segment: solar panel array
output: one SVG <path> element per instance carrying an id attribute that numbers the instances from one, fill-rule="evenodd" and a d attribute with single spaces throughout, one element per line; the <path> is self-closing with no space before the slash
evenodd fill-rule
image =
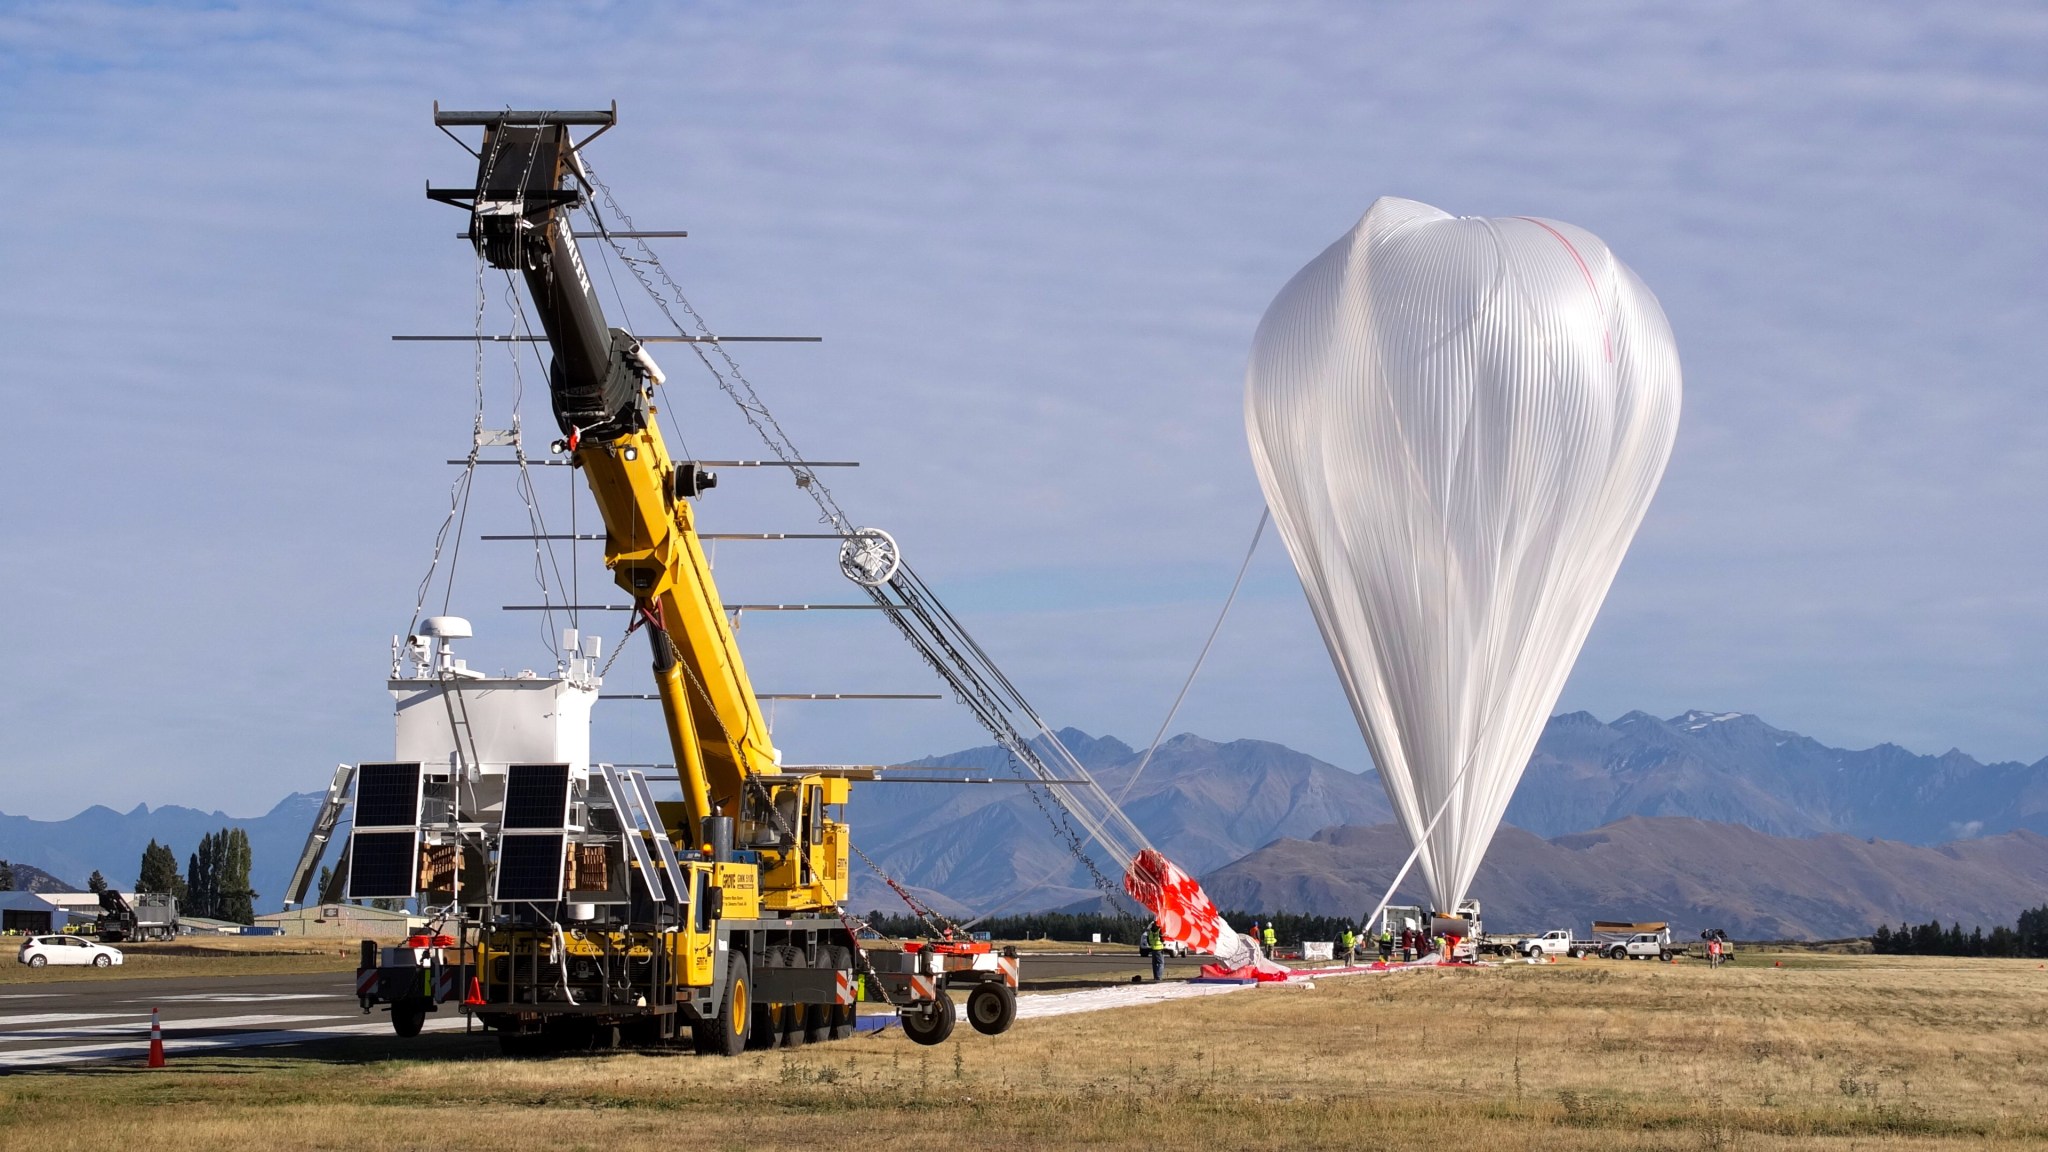
<path id="1" fill-rule="evenodd" d="M 416 876 L 417 832 L 408 831 L 356 832 L 351 841 L 349 895 L 353 898 L 404 898 L 412 896 Z"/>
<path id="2" fill-rule="evenodd" d="M 495 898 L 500 901 L 552 902 L 563 899 L 570 795 L 569 767 L 565 764 L 516 764 L 508 767 L 502 816 Z"/>
<path id="3" fill-rule="evenodd" d="M 503 901 L 553 902 L 561 899 L 565 856 L 565 833 L 527 834 L 505 837 L 501 844 L 498 864 L 497 899 Z"/>
<path id="4" fill-rule="evenodd" d="M 567 764 L 543 764 L 539 765 L 512 765 L 508 772 L 501 827 L 505 830 L 560 830 L 566 827 L 569 795 L 569 770 Z"/>
<path id="5" fill-rule="evenodd" d="M 349 847 L 349 874 L 347 893 L 350 898 L 407 899 L 415 894 L 418 872 L 419 816 L 423 784 L 423 766 L 420 762 L 362 764 L 358 768 L 353 831 Z"/>

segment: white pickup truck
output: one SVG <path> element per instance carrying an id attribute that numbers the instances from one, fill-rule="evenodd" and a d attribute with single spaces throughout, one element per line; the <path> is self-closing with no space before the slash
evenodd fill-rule
<path id="1" fill-rule="evenodd" d="M 1523 937 L 1512 941 L 1510 947 L 1513 952 L 1527 958 L 1535 958 L 1541 956 L 1568 956 L 1577 958 L 1598 953 L 1600 948 L 1599 942 L 1576 938 L 1569 929 L 1555 929 L 1537 936 Z"/>
<path id="2" fill-rule="evenodd" d="M 1661 931 L 1636 933 L 1625 940 L 1608 944 L 1603 954 L 1612 959 L 1646 959 L 1669 960 L 1672 954 L 1671 938 L 1668 928 Z"/>

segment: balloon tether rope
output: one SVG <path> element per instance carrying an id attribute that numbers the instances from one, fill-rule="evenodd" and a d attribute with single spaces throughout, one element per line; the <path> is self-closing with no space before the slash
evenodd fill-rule
<path id="1" fill-rule="evenodd" d="M 1125 801 L 1152 758 L 1183 702 L 1202 666 L 1236 598 L 1270 517 L 1270 508 L 1263 507 L 1251 540 L 1224 604 L 1187 677 L 1143 758 L 1116 798 L 1119 806 Z"/>

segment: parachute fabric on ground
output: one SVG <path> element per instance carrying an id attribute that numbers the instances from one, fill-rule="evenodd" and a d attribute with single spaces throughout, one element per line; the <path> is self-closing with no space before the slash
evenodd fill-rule
<path id="1" fill-rule="evenodd" d="M 1254 970 L 1283 975 L 1288 971 L 1262 956 L 1254 940 L 1236 932 L 1224 920 L 1198 882 L 1161 853 L 1149 847 L 1136 854 L 1125 871 L 1124 886 L 1128 895 L 1152 912 L 1164 938 L 1187 945 L 1190 949 L 1214 955 L 1225 968 Z"/>
<path id="2" fill-rule="evenodd" d="M 1395 811 L 1411 839 L 1438 909 L 1453 909 L 1464 896 L 1660 479 L 1675 437 L 1682 389 L 1674 341 L 1656 298 L 1595 236 L 1567 224 L 1530 218 L 1458 218 L 1411 200 L 1378 199 L 1355 228 L 1300 271 L 1276 297 L 1256 332 L 1247 375 L 1246 422 L 1256 472 Z"/>

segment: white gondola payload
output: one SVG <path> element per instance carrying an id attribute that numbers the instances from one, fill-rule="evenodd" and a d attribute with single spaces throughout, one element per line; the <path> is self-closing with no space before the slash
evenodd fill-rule
<path id="1" fill-rule="evenodd" d="M 1437 908 L 1453 909 L 1463 899 L 1661 477 L 1676 434 L 1682 384 L 1673 337 L 1654 295 L 1594 235 L 1567 224 L 1531 218 L 1459 218 L 1410 200 L 1380 198 L 1356 227 L 1300 271 L 1271 304 L 1256 334 L 1247 375 L 1246 416 L 1251 452 L 1262 487 L 1397 816 L 1410 837 Z"/>

